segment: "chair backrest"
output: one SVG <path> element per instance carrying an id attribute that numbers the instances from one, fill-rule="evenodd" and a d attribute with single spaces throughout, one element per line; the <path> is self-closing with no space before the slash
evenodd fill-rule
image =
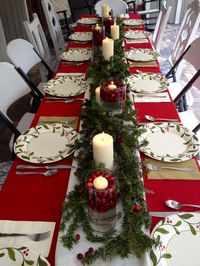
<path id="1" fill-rule="evenodd" d="M 200 5 L 199 0 L 195 0 L 188 5 L 188 6 L 182 22 L 172 50 L 172 52 L 169 59 L 173 66 L 178 59 L 190 43 L 194 40 L 200 21 Z M 179 65 L 179 67 L 176 72 L 177 74 L 177 78 L 180 77 L 182 69 L 181 65 Z"/>
<path id="2" fill-rule="evenodd" d="M 68 2 L 70 9 L 71 14 L 73 21 L 74 22 L 79 19 L 80 19 L 80 16 L 84 14 L 93 14 L 94 12 L 94 6 L 98 0 L 68 0 Z"/>
<path id="3" fill-rule="evenodd" d="M 49 62 L 49 61 L 51 57 L 50 49 L 49 48 L 46 37 L 43 30 L 40 22 L 38 17 L 36 13 L 34 13 L 33 16 L 33 20 L 32 22 L 24 21 L 24 25 L 28 38 L 30 42 L 35 48 L 41 56 L 45 61 Z"/>
<path id="4" fill-rule="evenodd" d="M 97 14 L 101 15 L 102 13 L 102 4 L 107 3 L 109 5 L 110 9 L 112 9 L 114 13 L 119 14 L 123 14 L 127 13 L 128 9 L 128 6 L 126 2 L 122 0 L 102 0 L 98 1 L 95 5 L 95 10 Z"/>
<path id="5" fill-rule="evenodd" d="M 41 62 L 41 60 L 39 56 L 37 55 L 33 49 L 33 45 L 29 42 L 23 39 L 19 38 L 17 39 L 15 39 L 9 42 L 7 46 L 7 54 L 10 60 L 15 66 L 15 67 L 19 67 L 27 74 L 30 69 L 34 66 Z"/>
<path id="6" fill-rule="evenodd" d="M 51 37 L 55 50 L 57 58 L 59 59 L 60 57 L 61 52 L 65 49 L 65 43 L 61 27 L 57 14 L 55 10 L 54 5 L 52 0 L 42 0 L 42 5 L 47 23 L 48 25 L 48 27 Z"/>
<path id="7" fill-rule="evenodd" d="M 9 63 L 5 62 L 0 62 L 0 88 L 1 90 L 0 95 L 1 93 L 0 102 L 0 110 L 6 115 L 8 109 L 10 105 L 18 99 L 27 94 L 31 92 L 31 90 L 26 83 L 18 73 L 13 65 Z"/>
<path id="8" fill-rule="evenodd" d="M 156 50 L 159 52 L 161 47 L 161 43 L 163 39 L 164 34 L 167 24 L 169 17 L 171 12 L 172 6 L 166 7 L 166 2 L 163 2 L 155 27 L 152 39 L 152 43 Z"/>

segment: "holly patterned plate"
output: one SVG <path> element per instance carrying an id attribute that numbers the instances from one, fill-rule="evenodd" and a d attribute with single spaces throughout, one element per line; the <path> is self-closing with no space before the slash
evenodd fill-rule
<path id="1" fill-rule="evenodd" d="M 146 24 L 145 23 L 145 21 L 137 19 L 127 19 L 123 21 L 124 25 L 129 26 L 138 26 Z"/>
<path id="2" fill-rule="evenodd" d="M 73 48 L 75 49 L 70 49 L 67 51 L 62 53 L 60 57 L 61 57 L 62 60 L 69 61 L 74 61 L 79 62 L 91 60 L 92 56 L 92 51 L 91 49 L 79 48 Z"/>
<path id="3" fill-rule="evenodd" d="M 82 18 L 76 21 L 78 22 L 76 23 L 88 25 L 93 25 L 97 23 L 98 23 L 98 18 Z"/>
<path id="4" fill-rule="evenodd" d="M 142 62 L 149 61 L 153 61 L 157 59 L 158 56 L 159 58 L 159 53 L 151 49 L 132 49 L 132 50 L 125 52 L 125 57 L 131 61 L 144 61 Z"/>
<path id="5" fill-rule="evenodd" d="M 159 244 L 151 249 L 149 253 L 152 266 L 196 266 L 200 265 L 199 255 L 200 239 L 200 213 L 179 213 L 168 216 L 157 224 L 150 235 L 157 240 Z"/>
<path id="6" fill-rule="evenodd" d="M 14 247 L 6 247 L 4 248 L 0 248 L 0 265 L 3 266 L 29 266 L 27 265 L 36 266 L 50 266 L 50 264 L 42 255 L 35 251 L 26 247 L 22 247 L 18 248 Z"/>
<path id="7" fill-rule="evenodd" d="M 130 31 L 126 31 L 124 35 L 125 38 L 130 39 L 146 39 L 151 33 L 146 31 L 138 30 L 128 30 Z"/>
<path id="8" fill-rule="evenodd" d="M 25 132 L 20 135 L 17 139 L 14 145 L 14 150 L 16 155 L 21 159 L 28 162 L 35 163 L 49 163 L 61 160 L 65 158 L 71 154 L 74 150 L 73 145 L 77 137 L 77 132 L 66 123 L 48 123 L 40 125 L 31 128 Z"/>
<path id="9" fill-rule="evenodd" d="M 79 42 L 86 41 L 91 41 L 92 39 L 92 33 L 90 32 L 76 32 L 74 33 L 68 36 L 70 37 L 67 37 L 71 40 L 76 41 L 81 41 Z"/>
<path id="10" fill-rule="evenodd" d="M 169 85 L 169 83 L 167 79 L 162 75 L 157 73 L 138 73 L 140 74 L 135 74 L 128 77 L 127 80 L 127 81 L 130 86 L 131 90 L 135 92 L 146 93 L 154 93 L 161 92 L 165 90 L 166 90 Z"/>
<path id="11" fill-rule="evenodd" d="M 89 86 L 89 82 L 84 79 L 79 77 L 73 76 L 69 76 L 65 75 L 67 76 L 60 76 L 50 80 L 46 83 L 45 83 L 43 88 L 45 92 L 49 94 L 54 96 L 65 97 L 69 97 L 81 94 L 86 91 L 86 90 Z"/>
<path id="12" fill-rule="evenodd" d="M 189 160 L 197 154 L 199 150 L 199 141 L 196 135 L 188 129 L 184 127 L 177 123 L 166 123 L 149 123 L 142 126 L 146 131 L 140 136 L 139 141 L 142 144 L 145 139 L 149 143 L 145 146 L 141 146 L 140 151 L 144 152 L 148 156 L 155 159 L 160 161 L 171 162 L 180 162 Z"/>

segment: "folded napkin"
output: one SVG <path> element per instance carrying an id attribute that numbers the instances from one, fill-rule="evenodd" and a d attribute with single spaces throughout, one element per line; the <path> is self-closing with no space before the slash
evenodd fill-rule
<path id="1" fill-rule="evenodd" d="M 147 161 L 153 165 L 162 166 L 183 167 L 189 167 L 194 169 L 194 172 L 173 170 L 165 169 L 153 171 L 154 170 L 149 170 L 149 172 L 147 174 L 148 179 L 167 180 L 167 179 L 172 180 L 200 180 L 200 174 L 196 161 L 192 159 L 187 161 L 174 163 L 163 162 L 155 160 L 151 158 L 147 158 L 149 159 L 145 161 Z"/>
<path id="2" fill-rule="evenodd" d="M 152 60 L 154 61 L 143 61 L 145 62 L 141 61 L 129 61 L 129 67 L 157 67 L 158 65 L 156 60 Z"/>
<path id="3" fill-rule="evenodd" d="M 148 39 L 126 39 L 126 43 L 128 44 L 141 43 L 148 43 L 149 42 Z"/>
<path id="4" fill-rule="evenodd" d="M 49 123 L 56 122 L 58 123 L 63 122 L 67 122 L 72 128 L 77 129 L 78 121 L 78 117 L 69 117 L 53 116 L 40 116 L 38 123 L 39 124 L 43 124 L 47 122 Z"/>
<path id="5" fill-rule="evenodd" d="M 47 257 L 48 256 L 51 245 L 53 235 L 55 226 L 55 222 L 41 222 L 19 221 L 1 220 L 0 223 L 0 232 L 3 233 L 22 233 L 29 234 L 40 233 L 50 231 L 50 236 L 47 238 L 41 241 L 33 241 L 27 237 L 26 236 L 10 237 L 0 237 L 0 248 L 9 247 L 27 247 L 36 251 L 40 253 L 45 257 Z"/>
<path id="6" fill-rule="evenodd" d="M 155 93 L 155 97 L 152 95 L 150 96 L 147 94 L 134 93 L 134 102 L 171 102 L 171 100 L 168 93 L 167 92 L 164 92 L 160 93 Z"/>

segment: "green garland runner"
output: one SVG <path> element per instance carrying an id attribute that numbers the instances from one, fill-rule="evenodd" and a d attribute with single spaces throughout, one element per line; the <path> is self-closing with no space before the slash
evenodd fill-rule
<path id="1" fill-rule="evenodd" d="M 65 247 L 71 249 L 74 244 L 78 243 L 79 237 L 76 233 L 78 228 L 82 227 L 87 239 L 92 242 L 101 242 L 102 246 L 96 250 L 88 253 L 81 261 L 83 265 L 91 264 L 97 259 L 110 260 L 116 257 L 127 258 L 130 254 L 139 257 L 146 251 L 156 242 L 143 232 L 143 228 L 149 228 L 151 221 L 146 208 L 146 204 L 144 198 L 144 189 L 140 167 L 140 163 L 136 151 L 139 146 L 138 139 L 143 130 L 138 127 L 135 110 L 133 110 L 131 101 L 127 98 L 125 107 L 122 114 L 117 114 L 113 115 L 108 109 L 104 108 L 95 102 L 95 96 L 94 89 L 98 86 L 101 79 L 112 76 L 116 78 L 124 78 L 129 74 L 127 66 L 124 61 L 124 53 L 122 47 L 122 38 L 115 43 L 115 50 L 119 51 L 111 58 L 110 62 L 106 62 L 102 57 L 99 51 L 95 56 L 95 60 L 92 64 L 88 72 L 89 77 L 93 78 L 93 85 L 91 89 L 91 95 L 90 99 L 85 101 L 81 117 L 82 123 L 82 128 L 80 132 L 80 138 L 76 142 L 75 149 L 79 151 L 76 158 L 78 167 L 76 173 L 79 185 L 75 185 L 73 191 L 69 192 L 63 207 L 63 214 L 60 229 L 63 233 L 62 242 Z M 121 202 L 123 207 L 123 217 L 120 231 L 113 230 L 105 234 L 100 235 L 95 233 L 89 225 L 89 219 L 87 211 L 87 200 L 85 190 L 85 182 L 86 178 L 90 173 L 99 169 L 105 169 L 103 164 L 96 166 L 93 159 L 92 146 L 92 139 L 97 133 L 105 132 L 113 136 L 114 142 L 114 147 L 115 155 L 114 159 L 115 165 L 114 174 L 117 178 L 117 186 L 118 198 Z"/>

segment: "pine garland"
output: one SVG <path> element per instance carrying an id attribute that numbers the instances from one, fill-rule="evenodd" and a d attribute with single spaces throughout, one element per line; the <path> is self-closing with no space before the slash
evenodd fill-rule
<path id="1" fill-rule="evenodd" d="M 143 132 L 138 126 L 136 116 L 136 110 L 133 110 L 131 101 L 127 98 L 125 107 L 123 113 L 114 115 L 107 109 L 95 102 L 94 95 L 95 97 L 94 89 L 98 86 L 101 79 L 112 76 L 116 78 L 124 78 L 129 74 L 127 66 L 124 61 L 124 53 L 122 47 L 122 38 L 115 45 L 115 49 L 119 51 L 113 57 L 109 62 L 105 61 L 102 57 L 100 51 L 95 55 L 95 60 L 91 66 L 88 74 L 93 80 L 93 85 L 91 89 L 91 98 L 84 103 L 81 117 L 82 123 L 82 128 L 80 132 L 80 138 L 76 141 L 75 148 L 79 151 L 76 158 L 78 167 L 76 173 L 79 184 L 74 186 L 74 190 L 68 193 L 66 200 L 63 207 L 63 214 L 60 229 L 64 234 L 61 239 L 64 246 L 70 249 L 78 242 L 77 229 L 82 227 L 87 239 L 92 242 L 101 242 L 102 246 L 93 252 L 88 253 L 81 261 L 83 265 L 91 264 L 97 259 L 110 260 L 116 257 L 127 258 L 130 254 L 139 257 L 146 251 L 152 247 L 155 241 L 143 232 L 143 228 L 149 228 L 151 221 L 146 206 L 144 198 L 144 188 L 142 180 L 142 175 L 140 167 L 140 163 L 136 152 L 139 146 L 138 139 Z M 104 169 L 104 164 L 96 165 L 93 159 L 92 146 L 92 140 L 95 135 L 102 132 L 106 132 L 113 136 L 115 156 L 114 158 L 115 164 L 114 174 L 117 178 L 116 183 L 119 201 L 121 201 L 123 208 L 123 216 L 121 228 L 119 232 L 112 230 L 105 234 L 100 235 L 95 233 L 90 226 L 87 210 L 87 200 L 85 190 L 85 179 L 90 173 L 99 169 Z"/>

